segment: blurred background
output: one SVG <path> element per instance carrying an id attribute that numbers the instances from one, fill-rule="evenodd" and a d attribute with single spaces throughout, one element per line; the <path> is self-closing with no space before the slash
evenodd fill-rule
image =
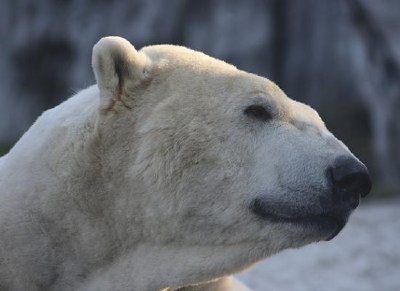
<path id="1" fill-rule="evenodd" d="M 317 109 L 331 131 L 348 145 L 353 152 L 367 164 L 373 176 L 374 186 L 370 199 L 399 197 L 400 156 L 400 1 L 394 0 L 225 0 L 168 0 L 129 1 L 73 0 L 0 0 L 0 155 L 8 150 L 41 112 L 54 106 L 76 92 L 94 83 L 90 64 L 92 47 L 101 36 L 118 35 L 129 39 L 138 49 L 146 45 L 161 43 L 169 43 L 187 46 L 234 64 L 239 68 L 267 77 L 275 82 L 292 98 L 306 103 Z M 399 224 L 396 230 L 400 235 Z"/>

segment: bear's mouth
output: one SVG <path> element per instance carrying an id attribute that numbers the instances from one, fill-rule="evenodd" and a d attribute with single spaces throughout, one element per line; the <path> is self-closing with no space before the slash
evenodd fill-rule
<path id="1" fill-rule="evenodd" d="M 329 212 L 317 214 L 297 215 L 293 213 L 291 215 L 269 211 L 266 210 L 265 207 L 257 207 L 257 203 L 253 203 L 251 208 L 252 212 L 263 219 L 276 223 L 287 223 L 304 228 L 312 229 L 321 234 L 323 240 L 327 241 L 331 240 L 338 235 L 338 234 L 344 227 L 347 222 L 350 213 L 341 213 Z"/>
<path id="2" fill-rule="evenodd" d="M 281 217 L 274 214 L 269 215 L 265 215 L 264 218 L 270 221 L 280 223 L 288 223 L 299 226 L 304 227 L 315 229 L 318 233 L 324 234 L 322 240 L 329 241 L 336 237 L 344 227 L 347 221 L 347 219 L 337 215 L 329 213 L 323 214 L 304 216 L 292 217 Z"/>

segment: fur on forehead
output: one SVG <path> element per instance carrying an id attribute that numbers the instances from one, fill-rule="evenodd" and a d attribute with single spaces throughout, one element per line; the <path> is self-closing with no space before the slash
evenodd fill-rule
<path id="1" fill-rule="evenodd" d="M 145 53 L 152 61 L 155 68 L 164 69 L 170 68 L 171 69 L 187 69 L 190 71 L 199 71 L 222 72 L 226 73 L 238 71 L 236 67 L 221 60 L 209 56 L 201 52 L 190 49 L 185 47 L 173 45 L 155 45 L 151 46 L 143 47 L 140 51 Z"/>
<path id="2" fill-rule="evenodd" d="M 321 128 L 325 128 L 325 125 L 318 113 L 312 108 L 308 105 L 292 100 L 291 101 L 292 105 L 291 116 L 291 123 L 302 127 L 306 125 L 311 125 L 316 126 Z"/>

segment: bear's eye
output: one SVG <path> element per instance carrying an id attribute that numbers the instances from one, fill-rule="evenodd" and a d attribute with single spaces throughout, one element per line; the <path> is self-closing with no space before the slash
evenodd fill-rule
<path id="1" fill-rule="evenodd" d="M 251 105 L 247 107 L 246 107 L 244 111 L 244 114 L 249 117 L 264 121 L 267 121 L 272 119 L 272 114 L 264 106 L 260 105 Z"/>

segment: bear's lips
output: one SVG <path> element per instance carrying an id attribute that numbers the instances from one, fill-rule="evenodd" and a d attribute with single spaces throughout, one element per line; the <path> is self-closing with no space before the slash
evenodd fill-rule
<path id="1" fill-rule="evenodd" d="M 289 223 L 297 225 L 305 226 L 309 226 L 315 228 L 324 232 L 327 230 L 331 230 L 327 236 L 322 239 L 328 241 L 333 239 L 344 227 L 347 221 L 347 219 L 334 214 L 329 213 L 325 214 L 319 214 L 306 216 L 290 217 L 278 216 L 274 214 L 268 214 L 264 213 L 263 218 L 268 219 L 269 221 L 281 223 Z"/>
<path id="2" fill-rule="evenodd" d="M 323 219 L 331 220 L 331 224 L 332 223 L 336 224 L 335 230 L 327 237 L 323 240 L 328 241 L 329 241 L 336 237 L 344 227 L 346 225 L 347 219 L 339 218 L 334 216 L 326 215 Z"/>
<path id="3" fill-rule="evenodd" d="M 328 241 L 332 239 L 342 230 L 346 223 L 350 213 L 339 211 L 338 213 L 334 212 L 330 212 L 322 213 L 301 215 L 278 213 L 274 211 L 269 212 L 264 208 L 258 208 L 256 203 L 252 205 L 252 211 L 260 217 L 271 222 L 280 223 L 288 223 L 305 227 L 309 227 L 315 229 L 323 234 L 322 236 L 322 240 Z"/>

